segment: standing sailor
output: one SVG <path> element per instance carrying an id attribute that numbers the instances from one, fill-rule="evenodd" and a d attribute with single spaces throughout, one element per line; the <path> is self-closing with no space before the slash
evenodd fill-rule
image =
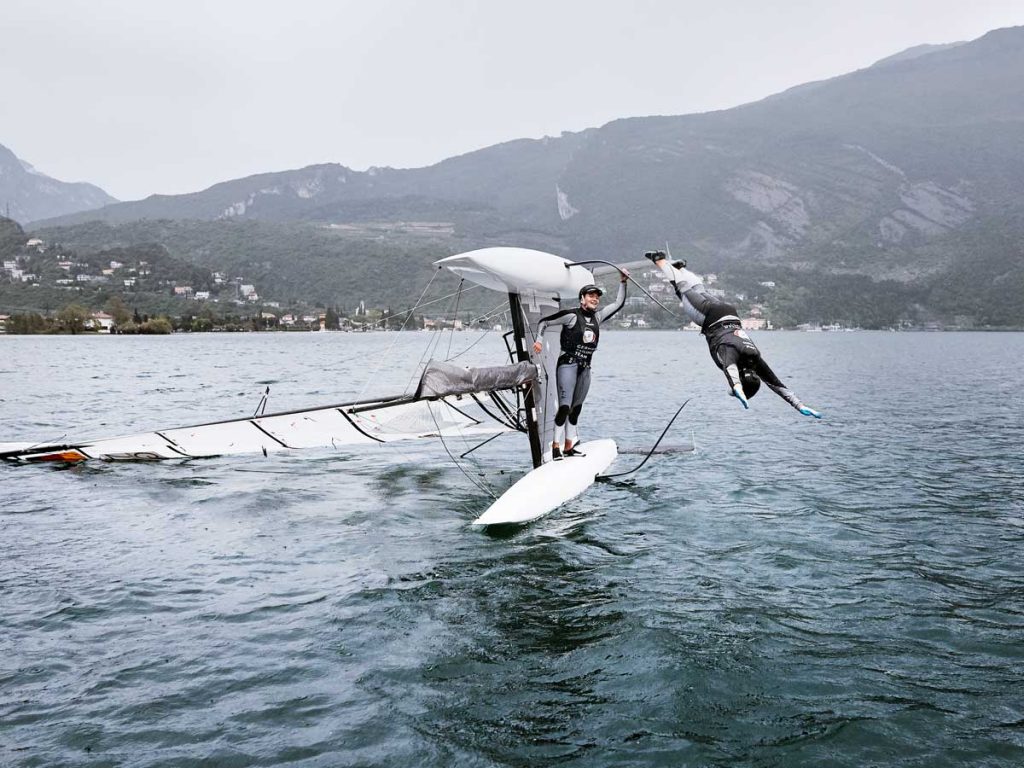
<path id="1" fill-rule="evenodd" d="M 578 440 L 578 419 L 591 382 L 591 359 L 599 343 L 600 323 L 609 319 L 624 306 L 628 271 L 621 270 L 620 284 L 614 303 L 598 312 L 597 308 L 603 291 L 594 284 L 585 285 L 579 292 L 580 306 L 561 310 L 540 320 L 533 349 L 535 353 L 541 353 L 543 334 L 548 327 L 560 326 L 560 353 L 556 366 L 556 378 L 559 406 L 555 416 L 555 437 L 552 447 L 553 458 L 557 460 L 565 456 L 583 455 L 574 448 Z"/>
<path id="2" fill-rule="evenodd" d="M 777 394 L 802 414 L 820 419 L 821 414 L 801 402 L 794 393 L 783 384 L 763 359 L 759 350 L 743 329 L 735 307 L 710 294 L 699 276 L 686 269 L 685 262 L 669 263 L 664 252 L 654 251 L 645 254 L 662 272 L 672 285 L 680 301 L 680 306 L 690 319 L 699 326 L 708 343 L 710 353 L 717 366 L 725 373 L 730 389 L 730 394 L 738 399 L 745 409 L 749 408 L 748 400 L 754 396 L 763 381 Z"/>

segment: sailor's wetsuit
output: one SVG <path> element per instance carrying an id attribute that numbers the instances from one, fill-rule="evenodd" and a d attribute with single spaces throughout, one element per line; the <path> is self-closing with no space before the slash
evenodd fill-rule
<path id="1" fill-rule="evenodd" d="M 803 405 L 799 399 L 776 375 L 763 359 L 759 350 L 743 329 L 735 307 L 710 294 L 698 275 L 684 268 L 673 267 L 664 260 L 662 269 L 672 281 L 680 301 L 680 306 L 690 319 L 700 326 L 709 346 L 709 351 L 716 364 L 724 373 L 731 389 L 738 386 L 743 389 L 743 371 L 750 371 L 793 407 L 799 411 Z"/>
<path id="2" fill-rule="evenodd" d="M 615 301 L 610 305 L 595 312 L 578 307 L 561 310 L 540 320 L 537 331 L 537 338 L 541 339 L 546 329 L 553 326 L 561 326 L 560 341 L 560 353 L 556 366 L 556 379 L 558 394 L 558 409 L 555 415 L 556 441 L 560 444 L 567 439 L 574 444 L 578 437 L 577 427 L 579 416 L 591 383 L 591 359 L 598 345 L 600 333 L 600 323 L 609 319 L 624 306 L 626 294 L 626 283 L 620 283 Z"/>

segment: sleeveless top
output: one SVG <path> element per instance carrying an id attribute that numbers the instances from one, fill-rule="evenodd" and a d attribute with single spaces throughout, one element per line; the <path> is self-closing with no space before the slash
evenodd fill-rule
<path id="1" fill-rule="evenodd" d="M 599 320 L 594 312 L 587 312 L 580 308 L 567 311 L 566 314 L 575 314 L 577 319 L 572 327 L 563 326 L 560 336 L 560 344 L 561 352 L 556 365 L 576 364 L 583 368 L 590 367 L 592 356 L 598 345 L 600 330 Z"/>

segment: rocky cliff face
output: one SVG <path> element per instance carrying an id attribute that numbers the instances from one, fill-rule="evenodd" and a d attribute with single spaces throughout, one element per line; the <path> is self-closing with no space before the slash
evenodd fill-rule
<path id="1" fill-rule="evenodd" d="M 16 157 L 12 151 L 0 144 L 0 215 L 4 215 L 23 223 L 84 211 L 91 211 L 117 201 L 101 189 L 88 183 L 67 183 L 52 178 L 35 170 L 32 166 Z"/>
<path id="2" fill-rule="evenodd" d="M 342 227 L 415 225 L 452 233 L 452 247 L 507 243 L 544 248 L 572 257 L 623 258 L 668 241 L 675 252 L 712 271 L 750 264 L 916 282 L 977 258 L 975 281 L 983 287 L 1009 269 L 1024 271 L 1018 252 L 993 252 L 1024 234 L 1024 63 L 1024 28 L 999 29 L 967 44 L 917 47 L 842 77 L 803 85 L 752 104 L 701 115 L 623 119 L 594 129 L 553 138 L 509 142 L 418 169 L 379 168 L 360 173 L 339 165 L 323 165 L 229 181 L 190 195 L 158 196 L 61 219 L 61 225 L 98 218 L 115 223 L 145 219 L 258 220 L 264 222 L 310 222 Z"/>

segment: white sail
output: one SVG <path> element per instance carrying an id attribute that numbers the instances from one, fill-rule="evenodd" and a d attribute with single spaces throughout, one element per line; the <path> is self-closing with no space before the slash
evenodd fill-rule
<path id="1" fill-rule="evenodd" d="M 72 462 L 94 459 L 113 461 L 138 461 L 273 452 L 304 448 L 361 445 L 427 437 L 486 436 L 518 428 L 498 411 L 487 409 L 473 397 L 458 399 L 445 396 L 452 393 L 470 394 L 520 386 L 534 379 L 536 370 L 529 364 L 484 369 L 474 389 L 472 369 L 463 369 L 463 381 L 449 382 L 448 390 L 437 390 L 437 366 L 428 365 L 420 390 L 430 371 L 435 388 L 425 394 L 283 412 L 109 438 L 50 444 L 0 444 L 0 459 L 26 463 L 49 462 Z M 458 367 L 445 365 L 450 377 Z"/>

